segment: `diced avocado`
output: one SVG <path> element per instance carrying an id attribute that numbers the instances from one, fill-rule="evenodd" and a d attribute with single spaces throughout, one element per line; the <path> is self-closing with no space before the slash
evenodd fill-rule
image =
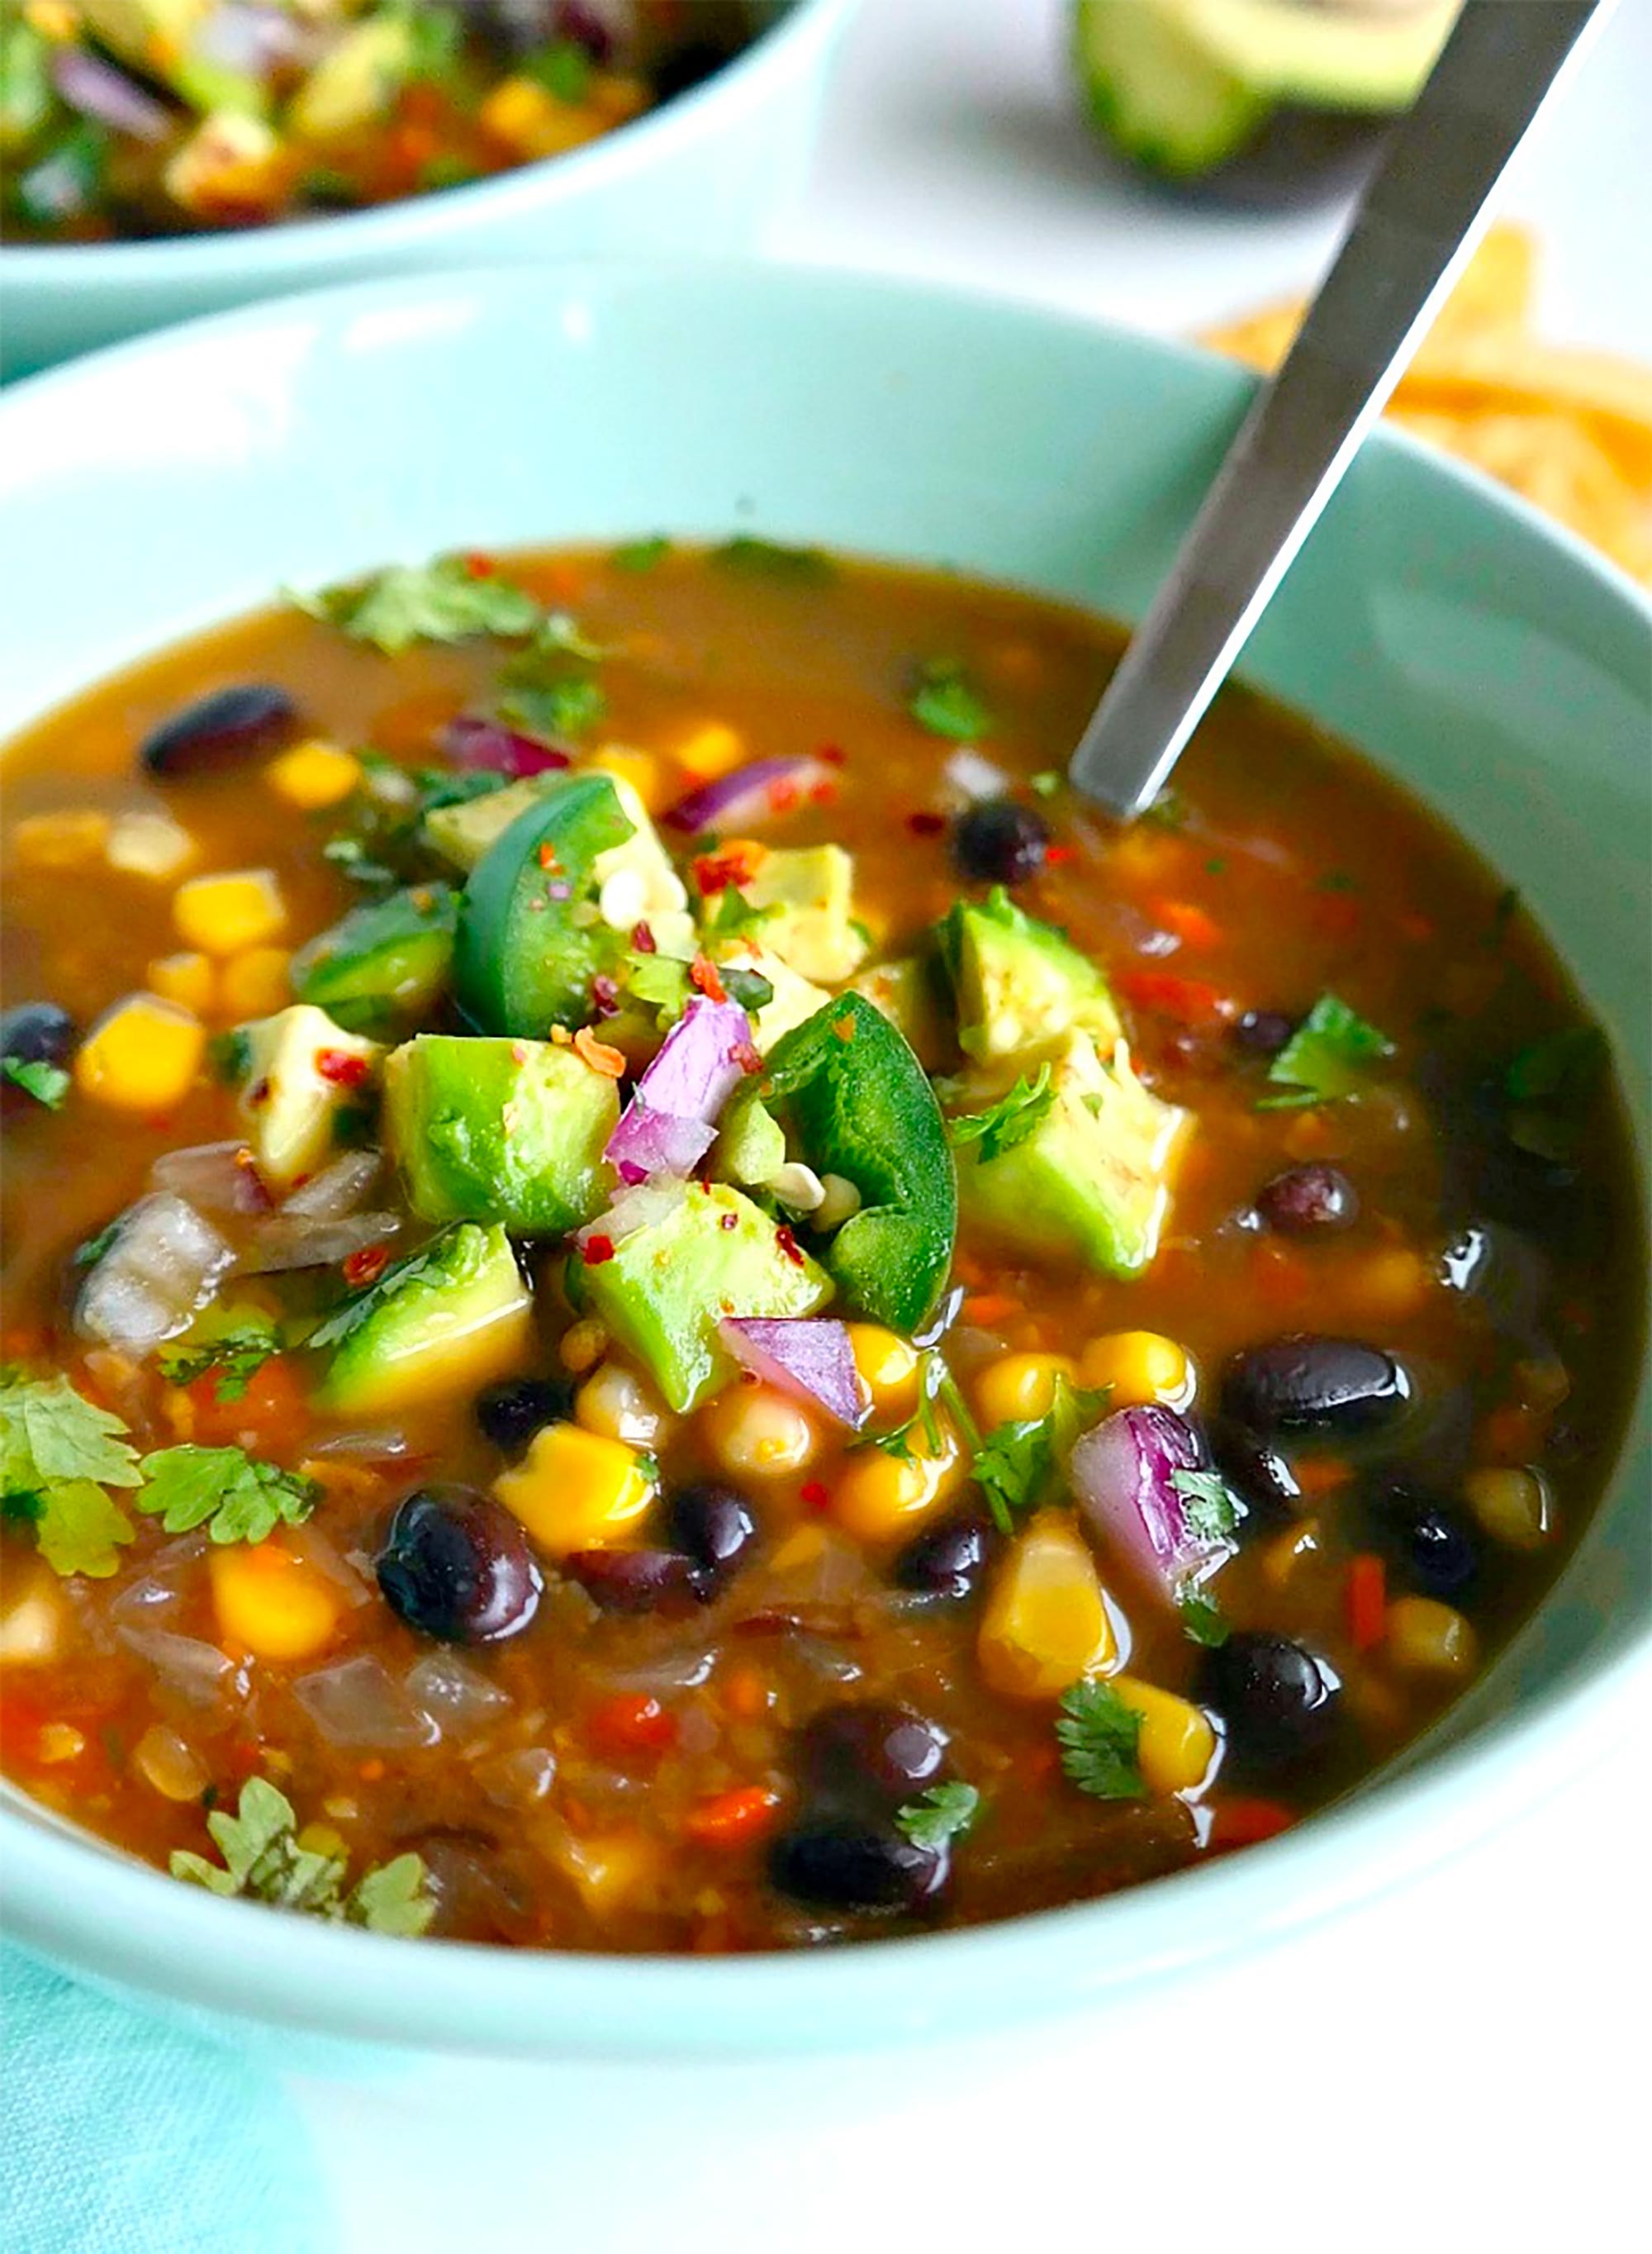
<path id="1" fill-rule="evenodd" d="M 466 876 L 477 865 L 485 852 L 522 813 L 564 780 L 555 774 L 526 778 L 472 798 L 433 809 L 423 820 L 423 836 L 431 846 Z"/>
<path id="2" fill-rule="evenodd" d="M 261 118 L 232 108 L 213 108 L 169 158 L 163 175 L 167 195 L 187 212 L 206 214 L 224 205 L 273 205 L 278 195 L 276 172 L 282 148 L 279 138 Z"/>
<path id="3" fill-rule="evenodd" d="M 752 1012 L 754 1046 L 765 1056 L 784 1035 L 815 1014 L 830 998 L 825 990 L 803 977 L 771 951 L 749 939 L 736 938 L 712 945 L 712 958 L 719 966 L 751 971 L 767 980 L 772 990 L 770 1000 Z"/>
<path id="4" fill-rule="evenodd" d="M 334 1350 L 317 1396 L 317 1405 L 335 1414 L 377 1416 L 396 1413 L 416 1403 L 466 1393 L 519 1370 L 533 1349 L 533 1301 L 504 1229 L 464 1223 L 444 1233 L 419 1253 L 391 1267 L 365 1295 L 321 1325 L 310 1344 Z"/>
<path id="5" fill-rule="evenodd" d="M 120 60 L 148 68 L 154 54 L 181 52 L 214 4 L 214 0 L 79 0 L 79 14 L 101 42 Z"/>
<path id="6" fill-rule="evenodd" d="M 596 1312 L 616 1339 L 646 1366 L 672 1409 L 690 1410 L 734 1376 L 737 1366 L 718 1334 L 721 1319 L 735 1316 L 795 1317 L 813 1313 L 833 1296 L 829 1277 L 755 1205 L 731 1186 L 694 1183 L 662 1215 L 613 1241 L 612 1255 L 591 1263 L 589 1236 L 583 1278 Z"/>
<path id="7" fill-rule="evenodd" d="M 246 1026 L 247 1065 L 240 1105 L 259 1172 L 272 1186 L 286 1189 L 319 1169 L 334 1153 L 345 1116 L 360 1111 L 376 1078 L 383 1052 L 378 1044 L 345 1030 L 320 1008 L 301 1002 Z"/>
<path id="8" fill-rule="evenodd" d="M 1088 1035 L 1074 1032 L 1050 1058 L 1049 1100 L 1029 1134 L 983 1161 L 979 1143 L 959 1151 L 959 1192 L 966 1217 L 992 1229 L 1019 1251 L 1055 1259 L 1071 1259 L 1124 1279 L 1142 1272 L 1155 1256 L 1175 1161 L 1188 1125 L 1188 1115 L 1155 1098 L 1136 1078 L 1122 1041 L 1105 1061 Z"/>
<path id="9" fill-rule="evenodd" d="M 453 959 L 458 897 L 447 886 L 421 885 L 356 909 L 298 951 L 291 964 L 292 984 L 302 999 L 326 1008 L 339 1022 L 352 1028 L 388 1032 L 415 1022 L 430 1008 L 448 984 Z"/>
<path id="10" fill-rule="evenodd" d="M 803 977 L 823 985 L 837 985 L 852 976 L 865 958 L 868 944 L 854 920 L 853 857 L 841 846 L 828 844 L 817 847 L 770 850 L 740 890 L 754 908 L 771 910 L 760 928 L 763 946 Z"/>
<path id="11" fill-rule="evenodd" d="M 863 995 L 903 1035 L 928 1072 L 934 1073 L 951 1060 L 951 1035 L 944 1020 L 935 965 L 928 958 L 911 956 L 864 968 L 852 982 L 853 990 Z"/>
<path id="12" fill-rule="evenodd" d="M 1058 929 L 1025 915 L 1000 887 L 984 902 L 959 901 L 939 928 L 940 950 L 953 983 L 958 1004 L 959 1043 L 966 1054 L 981 1064 L 1014 1059 L 1076 1031 L 1090 1034 L 1099 1047 L 1111 1050 L 1122 1028 L 1103 975 Z"/>
<path id="13" fill-rule="evenodd" d="M 742 1089 L 727 1107 L 711 1156 L 709 1170 L 714 1179 L 749 1186 L 760 1186 L 768 1182 L 787 1160 L 784 1132 L 755 1093 L 748 1095 Z"/>
<path id="14" fill-rule="evenodd" d="M 314 143 L 342 137 L 375 122 L 387 113 L 410 72 L 415 54 L 415 32 L 409 17 L 387 11 L 375 14 L 347 31 L 307 75 L 289 104 L 284 121 L 288 130 L 300 139 Z"/>
<path id="15" fill-rule="evenodd" d="M 52 47 L 36 29 L 17 15 L 0 28 L 0 150 L 10 156 L 22 151 L 50 120 L 55 100 L 51 74 Z"/>
<path id="16" fill-rule="evenodd" d="M 394 1051 L 385 1068 L 385 1139 L 404 1177 L 413 1210 L 425 1221 L 498 1221 L 517 1236 L 562 1236 L 592 1218 L 610 1194 L 615 1180 L 602 1152 L 620 1114 L 617 1082 L 595 1071 L 573 1050 L 535 1041 L 425 1034 Z"/>

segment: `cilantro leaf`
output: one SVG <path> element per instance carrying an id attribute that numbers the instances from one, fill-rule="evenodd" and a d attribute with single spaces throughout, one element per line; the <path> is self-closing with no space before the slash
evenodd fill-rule
<path id="1" fill-rule="evenodd" d="M 1013 1530 L 1014 1513 L 1035 1508 L 1064 1469 L 1077 1435 L 1104 1407 L 1108 1389 L 1080 1390 L 1063 1378 L 1057 1380 L 1050 1409 L 1042 1418 L 1006 1422 L 989 1432 L 976 1449 L 971 1474 L 982 1490 L 995 1525 L 1007 1536 Z"/>
<path id="2" fill-rule="evenodd" d="M 343 1891 L 346 1866 L 344 1857 L 299 1845 L 296 1814 L 289 1800 L 264 1778 L 253 1776 L 243 1786 L 236 1815 L 217 1810 L 207 1816 L 207 1828 L 223 1859 L 220 1865 L 190 1851 L 175 1851 L 169 1866 L 174 1878 L 196 1883 L 223 1897 L 242 1897 L 335 1921 L 358 1923 L 379 1932 L 414 1936 L 425 1930 L 436 1909 L 424 1893 L 425 1867 L 418 1856 L 407 1853 L 365 1872 L 347 1895 Z"/>
<path id="3" fill-rule="evenodd" d="M 547 741 L 575 740 L 596 726 L 607 710 L 607 699 L 602 686 L 586 671 L 570 669 L 570 664 L 585 665 L 602 652 L 582 639 L 572 621 L 561 615 L 546 622 L 533 644 L 505 665 L 498 676 L 497 709 L 501 719 Z"/>
<path id="4" fill-rule="evenodd" d="M 119 1568 L 118 1548 L 135 1539 L 130 1520 L 102 1488 L 87 1480 L 59 1482 L 36 1493 L 10 1493 L 0 1502 L 0 1516 L 33 1527 L 37 1550 L 50 1567 L 60 1576 L 80 1572 L 91 1578 L 107 1578 Z"/>
<path id="5" fill-rule="evenodd" d="M 1238 1510 L 1234 1497 L 1218 1471 L 1177 1469 L 1171 1473 L 1171 1484 L 1182 1502 L 1183 1516 L 1190 1531 L 1207 1544 L 1223 1541 L 1233 1533 L 1238 1521 Z"/>
<path id="6" fill-rule="evenodd" d="M 435 1904 L 425 1893 L 426 1867 L 419 1855 L 408 1852 L 364 1872 L 344 1901 L 343 1918 L 378 1933 L 400 1937 L 417 1937 L 428 1928 L 435 1914 Z"/>
<path id="7" fill-rule="evenodd" d="M 710 560 L 717 565 L 753 577 L 769 578 L 782 582 L 817 583 L 834 576 L 832 560 L 818 549 L 785 545 L 752 536 L 738 536 L 710 550 Z"/>
<path id="8" fill-rule="evenodd" d="M 1063 1773 L 1080 1790 L 1100 1800 L 1144 1797 L 1145 1787 L 1137 1760 L 1142 1718 L 1126 1704 L 1117 1690 L 1104 1682 L 1085 1680 L 1076 1684 L 1063 1695 L 1056 1731 Z"/>
<path id="9" fill-rule="evenodd" d="M 702 921 L 708 935 L 724 940 L 749 938 L 752 932 L 780 913 L 777 905 L 756 906 L 750 903 L 736 886 L 731 883 L 721 886 L 715 896 L 716 906 L 708 915 L 702 913 Z"/>
<path id="10" fill-rule="evenodd" d="M 540 605 L 526 592 L 497 573 L 477 574 L 462 556 L 448 555 L 423 567 L 392 566 L 356 581 L 294 597 L 296 606 L 309 615 L 341 629 L 352 639 L 370 642 L 387 655 L 399 655 L 421 642 L 453 643 L 480 635 L 513 637 L 532 634 L 544 618 Z"/>
<path id="11" fill-rule="evenodd" d="M 429 1241 L 422 1250 L 392 1265 L 373 1284 L 337 1307 L 310 1332 L 303 1343 L 310 1348 L 338 1345 L 351 1335 L 368 1316 L 441 1262 L 453 1275 L 456 1284 L 473 1280 L 479 1256 L 480 1231 L 472 1230 L 467 1236 L 451 1227 Z"/>
<path id="12" fill-rule="evenodd" d="M 896 1827 L 911 1844 L 924 1849 L 940 1849 L 953 1838 L 966 1834 L 979 1814 L 980 1797 L 978 1788 L 965 1782 L 954 1781 L 933 1786 L 898 1810 L 895 1818 Z"/>
<path id="13" fill-rule="evenodd" d="M 575 107 L 584 102 L 589 91 L 594 66 L 589 51 L 572 39 L 561 38 L 526 58 L 519 66 L 522 74 L 543 87 L 559 101 Z"/>
<path id="14" fill-rule="evenodd" d="M 205 1524 L 213 1543 L 262 1542 L 280 1522 L 300 1523 L 311 1514 L 321 1491 L 314 1481 L 248 1456 L 240 1448 L 185 1445 L 154 1452 L 144 1460 L 145 1485 L 135 1502 L 147 1515 L 159 1516 L 167 1533 L 184 1533 Z"/>
<path id="15" fill-rule="evenodd" d="M 642 573 L 652 570 L 672 552 L 673 543 L 665 535 L 655 535 L 623 544 L 610 552 L 610 562 L 614 568 L 634 573 Z"/>
<path id="16" fill-rule="evenodd" d="M 1370 1067 L 1394 1054 L 1394 1045 L 1380 1030 L 1365 1021 L 1337 997 L 1327 991 L 1317 999 L 1308 1015 L 1270 1066 L 1269 1081 L 1295 1092 L 1264 1099 L 1258 1109 L 1284 1109 L 1315 1104 L 1357 1095 L 1366 1084 Z"/>
<path id="17" fill-rule="evenodd" d="M 774 998 L 774 988 L 771 981 L 755 969 L 723 965 L 719 970 L 721 982 L 728 997 L 753 1014 L 767 1006 Z"/>
<path id="18" fill-rule="evenodd" d="M 928 732 L 953 740 L 976 742 L 991 734 L 993 724 L 992 714 L 956 661 L 939 659 L 926 661 L 920 667 L 906 704 L 910 714 Z"/>
<path id="19" fill-rule="evenodd" d="M 199 1326 L 204 1334 L 162 1351 L 158 1359 L 163 1374 L 172 1386 L 187 1386 L 212 1371 L 218 1371 L 213 1396 L 220 1404 L 233 1403 L 245 1396 L 250 1378 L 282 1349 L 279 1333 L 272 1317 L 248 1312 L 213 1331 Z"/>
<path id="20" fill-rule="evenodd" d="M 70 1074 L 61 1067 L 42 1059 L 24 1060 L 9 1056 L 0 1062 L 0 1075 L 25 1092 L 42 1106 L 53 1110 L 60 1109 L 72 1082 Z"/>
<path id="21" fill-rule="evenodd" d="M 1230 1633 L 1229 1624 L 1217 1601 L 1206 1592 L 1190 1587 L 1178 1598 L 1177 1606 L 1186 1634 L 1194 1642 L 1206 1648 L 1217 1648 L 1225 1642 Z"/>
<path id="22" fill-rule="evenodd" d="M 407 9 L 404 19 L 410 41 L 407 74 L 408 82 L 445 85 L 452 81 L 459 63 L 464 30 L 459 15 L 451 9 L 422 4 Z"/>
<path id="23" fill-rule="evenodd" d="M 37 1381 L 10 1376 L 0 1387 L 0 1492 L 6 1495 L 38 1494 L 58 1482 L 86 1480 L 102 1486 L 132 1488 L 141 1483 L 136 1451 L 125 1436 L 128 1428 L 119 1418 L 87 1400 L 61 1375 Z"/>
<path id="24" fill-rule="evenodd" d="M 979 1113 L 960 1115 L 948 1122 L 948 1138 L 956 1148 L 979 1142 L 979 1162 L 987 1164 L 1027 1140 L 1050 1110 L 1056 1100 L 1049 1064 L 1046 1060 L 1031 1080 L 1023 1074 L 1003 1098 Z"/>

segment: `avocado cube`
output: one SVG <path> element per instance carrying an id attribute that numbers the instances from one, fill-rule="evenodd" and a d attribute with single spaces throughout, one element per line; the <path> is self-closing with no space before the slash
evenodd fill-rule
<path id="1" fill-rule="evenodd" d="M 619 1116 L 618 1086 L 570 1049 L 533 1040 L 424 1034 L 394 1050 L 385 1068 L 385 1139 L 401 1172 L 414 1212 L 424 1220 L 498 1222 L 516 1236 L 562 1236 L 592 1218 L 610 1195 L 615 1180 L 602 1154 Z"/>
<path id="2" fill-rule="evenodd" d="M 386 11 L 350 28 L 323 56 L 302 82 L 289 105 L 285 121 L 289 132 L 308 143 L 322 143 L 357 132 L 385 117 L 410 73 L 415 62 L 415 30 L 408 17 Z"/>
<path id="3" fill-rule="evenodd" d="M 754 972 L 765 979 L 772 990 L 770 1000 L 753 1013 L 753 1044 L 764 1057 L 784 1034 L 813 1016 L 831 998 L 827 990 L 805 978 L 772 951 L 748 938 L 734 938 L 712 948 L 713 959 L 720 966 Z"/>
<path id="4" fill-rule="evenodd" d="M 725 1109 L 711 1158 L 710 1171 L 714 1180 L 758 1187 L 770 1181 L 786 1162 L 786 1139 L 782 1127 L 755 1094 L 741 1091 Z"/>
<path id="5" fill-rule="evenodd" d="M 953 981 L 958 1003 L 959 1042 L 966 1055 L 983 1064 L 1019 1058 L 1075 1032 L 1088 1034 L 1103 1051 L 1111 1050 L 1122 1029 L 1111 994 L 1099 970 L 1055 928 L 1025 915 L 1000 887 L 984 902 L 958 902 L 939 929 L 941 952 Z"/>
<path id="6" fill-rule="evenodd" d="M 428 1401 L 470 1392 L 521 1369 L 534 1349 L 533 1301 L 504 1228 L 466 1224 L 449 1230 L 415 1255 L 392 1266 L 366 1294 L 321 1325 L 309 1343 L 335 1349 L 316 1397 L 318 1407 L 338 1415 L 388 1416 Z"/>
<path id="7" fill-rule="evenodd" d="M 286 1190 L 320 1168 L 336 1151 L 346 1118 L 359 1110 L 377 1075 L 383 1052 L 377 1043 L 345 1031 L 320 1008 L 300 1003 L 246 1026 L 247 1066 L 240 1105 L 259 1172 L 272 1187 Z"/>
<path id="8" fill-rule="evenodd" d="M 1137 1079 L 1122 1041 L 1105 1061 L 1088 1036 L 1076 1032 L 1050 1059 L 1049 1100 L 1030 1134 L 984 1161 L 978 1144 L 958 1152 L 960 1200 L 965 1214 L 1022 1251 L 1056 1260 L 1071 1260 L 1122 1279 L 1140 1274 L 1155 1256 L 1175 1162 L 1189 1124 L 1188 1115 L 1154 1096 Z"/>
<path id="9" fill-rule="evenodd" d="M 823 985 L 837 985 L 850 977 L 866 957 L 868 944 L 854 920 L 852 856 L 840 845 L 770 850 L 741 890 L 752 907 L 769 911 L 761 926 L 762 944 L 802 977 Z"/>
<path id="10" fill-rule="evenodd" d="M 731 1186 L 694 1183 L 658 1218 L 612 1239 L 612 1253 L 593 1261 L 605 1240 L 588 1234 L 582 1276 L 593 1308 L 614 1337 L 645 1364 L 672 1410 L 690 1410 L 735 1376 L 738 1366 L 719 1334 L 721 1320 L 734 1316 L 798 1317 L 813 1313 L 831 1298 L 833 1288 L 826 1274 L 760 1208 Z"/>

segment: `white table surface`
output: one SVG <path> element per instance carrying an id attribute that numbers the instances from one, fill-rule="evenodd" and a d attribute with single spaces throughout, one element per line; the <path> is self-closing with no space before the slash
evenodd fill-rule
<path id="1" fill-rule="evenodd" d="M 904 2249 L 1026 2250 L 1026 2254 L 1247 2254 L 1315 2244 L 1333 2254 L 1520 2254 L 1544 2247 L 1613 2254 L 1647 2244 L 1646 2026 L 1652 2001 L 1646 1892 L 1652 1840 L 1645 1754 L 1582 1775 L 1544 1807 L 1445 1868 L 1273 1950 L 1140 2002 L 1014 2043 L 886 2066 L 586 2073 L 547 2083 L 530 2134 L 502 2070 L 481 2071 L 443 2102 L 403 2087 L 297 2081 L 349 2254 L 554 2248 L 561 2254 L 904 2254 Z M 1075 116 L 1062 73 L 1063 0 L 864 0 L 841 54 L 809 192 L 780 241 L 785 256 L 941 277 L 1161 329 L 1189 329 L 1309 283 L 1335 247 L 1335 211 L 1258 220 L 1158 200 L 1109 171 Z M 1507 206 L 1538 227 L 1547 250 L 1544 324 L 1555 336 L 1651 354 L 1652 0 L 1624 0 L 1564 109 L 1520 164 Z M 1652 1698 L 1632 1745 L 1652 1743 Z"/>

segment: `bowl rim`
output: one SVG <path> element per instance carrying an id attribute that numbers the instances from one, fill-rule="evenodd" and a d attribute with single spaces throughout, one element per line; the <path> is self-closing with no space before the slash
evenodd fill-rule
<path id="1" fill-rule="evenodd" d="M 789 0 L 781 12 L 707 79 L 582 146 L 479 179 L 352 211 L 313 215 L 271 226 L 83 244 L 0 242 L 0 288 L 45 297 L 59 292 L 203 283 L 247 270 L 280 278 L 285 273 L 404 250 L 435 234 L 460 234 L 515 220 L 547 203 L 603 186 L 718 130 L 720 113 L 761 95 L 763 81 L 808 41 L 824 40 L 859 0 Z"/>
<path id="2" fill-rule="evenodd" d="M 750 2055 L 802 2048 L 833 2050 L 958 2034 L 1076 2008 L 1276 1940 L 1431 1866 L 1548 1793 L 1628 1733 L 1652 1679 L 1652 1628 L 1625 1646 L 1572 1660 L 1542 1695 L 1418 1762 L 1414 1747 L 1360 1788 L 1274 1841 L 1120 1893 L 972 1928 L 836 1948 L 719 1958 L 556 1953 L 449 1942 L 417 1950 L 370 1933 L 290 1917 L 189 1887 L 7 1790 L 0 1798 L 0 1928 L 87 1977 L 166 2005 L 394 2051 L 506 2057 Z M 918 302 L 1022 330 L 1030 344 L 1052 331 L 1146 366 L 1168 360 L 1201 366 L 1213 399 L 1242 400 L 1257 379 L 1205 349 L 993 292 L 823 267 L 767 269 L 724 259 L 696 262 L 693 274 L 829 302 Z M 131 355 L 188 355 L 199 330 L 211 339 L 310 319 L 328 329 L 385 303 L 509 303 L 521 291 L 521 266 L 335 285 L 205 317 L 33 375 L 0 392 L 0 432 L 46 388 L 115 382 Z M 1652 634 L 1652 601 L 1626 574 L 1479 472 L 1389 428 L 1367 440 L 1373 452 L 1406 456 L 1594 581 L 1600 598 L 1635 629 Z M 572 291 L 617 294 L 684 280 L 683 262 L 641 259 L 540 262 L 547 312 Z"/>

